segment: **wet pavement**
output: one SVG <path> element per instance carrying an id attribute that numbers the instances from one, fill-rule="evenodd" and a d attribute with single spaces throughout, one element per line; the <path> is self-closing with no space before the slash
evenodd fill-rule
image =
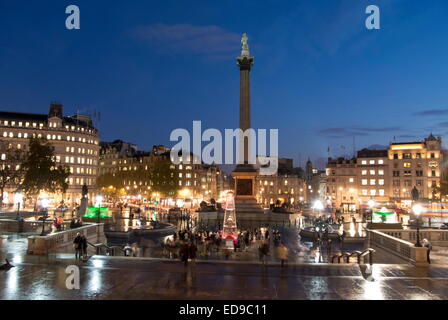
<path id="1" fill-rule="evenodd" d="M 245 261 L 214 259 L 198 261 L 187 266 L 176 260 L 152 258 L 136 258 L 93 256 L 86 262 L 75 261 L 73 254 L 55 254 L 47 256 L 26 256 L 26 238 L 18 236 L 10 237 L 5 248 L 0 249 L 0 259 L 9 258 L 14 267 L 7 271 L 0 271 L 0 299 L 54 300 L 59 299 L 75 300 L 82 299 L 204 299 L 220 300 L 229 299 L 264 299 L 313 300 L 330 299 L 334 300 L 347 299 L 363 300 L 370 299 L 400 300 L 419 299 L 423 300 L 436 299 L 448 299 L 448 268 L 440 264 L 432 265 L 428 268 L 418 268 L 405 264 L 374 264 L 371 276 L 366 267 L 352 264 L 301 263 L 300 259 L 296 261 L 290 261 L 287 267 L 281 268 L 278 262 L 274 259 L 269 260 L 264 266 L 255 259 Z M 65 271 L 68 265 L 77 265 L 80 270 L 80 290 L 68 290 L 65 285 L 67 275 Z"/>
<path id="2" fill-rule="evenodd" d="M 290 266 L 283 268 L 273 264 L 263 265 L 238 262 L 211 261 L 204 263 L 191 263 L 185 267 L 181 262 L 133 258 L 115 258 L 95 256 L 85 263 L 74 261 L 72 255 L 60 255 L 56 257 L 34 259 L 35 261 L 12 261 L 15 267 L 6 272 L 0 271 L 0 282 L 4 284 L 0 292 L 0 299 L 36 299 L 40 300 L 67 299 L 189 299 L 294 299 L 387 299 L 448 299 L 448 270 L 441 268 L 433 267 L 426 269 L 419 269 L 406 265 L 373 265 L 373 281 L 366 280 L 366 276 L 357 265 L 331 265 L 323 264 Z M 66 277 L 65 268 L 70 264 L 78 265 L 80 269 L 80 290 L 68 290 L 65 286 Z"/>

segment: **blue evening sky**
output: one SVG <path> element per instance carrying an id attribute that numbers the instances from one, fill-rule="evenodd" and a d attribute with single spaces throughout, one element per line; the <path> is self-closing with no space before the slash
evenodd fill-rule
<path id="1" fill-rule="evenodd" d="M 63 102 L 66 115 L 81 110 L 95 110 L 101 112 L 100 127 L 102 140 L 122 139 L 138 144 L 140 149 L 148 149 L 155 144 L 173 145 L 169 141 L 170 132 L 176 128 L 192 129 L 192 120 L 202 120 L 204 128 L 238 128 L 239 74 L 235 59 L 240 52 L 240 38 L 243 31 L 248 33 L 251 53 L 256 58 L 252 74 L 252 121 L 255 128 L 278 128 L 280 137 L 280 156 L 295 158 L 295 164 L 304 163 L 308 157 L 322 165 L 330 146 L 330 156 L 352 155 L 354 135 L 357 149 L 374 145 L 386 145 L 392 141 L 411 141 L 423 139 L 431 132 L 444 138 L 448 132 L 448 24 L 446 20 L 448 5 L 446 0 L 419 1 L 415 0 L 305 0 L 232 1 L 228 0 L 163 1 L 47 0 L 0 0 L 0 110 L 46 113 L 51 101 Z M 65 28 L 65 7 L 71 4 L 78 5 L 81 11 L 81 30 L 70 31 Z M 365 8 L 372 3 L 381 8 L 381 30 L 367 30 L 365 26 Z"/>

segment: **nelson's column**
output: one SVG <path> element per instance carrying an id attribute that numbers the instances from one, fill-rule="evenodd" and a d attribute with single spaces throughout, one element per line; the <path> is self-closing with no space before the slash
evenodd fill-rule
<path id="1" fill-rule="evenodd" d="M 242 150 L 244 157 L 244 164 L 238 164 L 232 174 L 235 181 L 235 195 L 236 217 L 239 227 L 245 227 L 263 224 L 263 210 L 257 203 L 255 191 L 255 179 L 258 173 L 256 168 L 251 164 L 249 164 L 248 139 L 245 141 L 243 136 L 240 141 L 240 153 Z M 242 50 L 241 55 L 236 59 L 240 70 L 240 128 L 243 132 L 251 127 L 250 85 L 250 72 L 254 62 L 254 57 L 250 56 L 249 52 L 248 39 L 247 35 L 243 34 L 241 42 L 242 44 Z"/>
<path id="2" fill-rule="evenodd" d="M 257 203 L 256 194 L 256 186 L 255 184 L 258 171 L 254 165 L 249 163 L 249 152 L 248 139 L 241 138 L 240 143 L 240 149 L 244 155 L 244 164 L 238 164 L 232 174 L 235 181 L 235 195 L 236 219 L 239 227 L 259 227 L 273 225 L 287 225 L 289 218 L 289 214 L 279 214 L 268 211 L 265 213 L 262 207 Z M 242 44 L 242 50 L 241 55 L 236 59 L 240 70 L 240 128 L 243 132 L 251 127 L 250 79 L 250 72 L 254 62 L 254 57 L 250 56 L 247 35 L 243 34 L 241 42 Z"/>

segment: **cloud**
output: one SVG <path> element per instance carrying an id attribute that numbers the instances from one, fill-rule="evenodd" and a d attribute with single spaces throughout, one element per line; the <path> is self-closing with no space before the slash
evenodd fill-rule
<path id="1" fill-rule="evenodd" d="M 330 128 L 324 129 L 319 131 L 319 134 L 331 138 L 341 138 L 355 136 L 366 136 L 371 133 L 384 132 L 389 132 L 399 130 L 399 128 L 395 127 L 365 127 L 353 126 L 351 127 L 340 127 Z"/>
<path id="2" fill-rule="evenodd" d="M 448 127 L 448 122 L 442 122 L 437 125 L 440 127 Z"/>
<path id="3" fill-rule="evenodd" d="M 431 110 L 427 110 L 414 113 L 414 116 L 433 116 L 444 115 L 448 115 L 448 109 L 429 109 Z"/>
<path id="4" fill-rule="evenodd" d="M 140 40 L 147 42 L 153 46 L 157 47 L 160 51 L 165 52 L 201 54 L 217 54 L 230 53 L 235 54 L 240 47 L 240 43 L 241 35 L 226 30 L 218 26 L 213 25 L 199 26 L 188 24 L 176 24 L 172 25 L 162 24 L 152 24 L 154 25 L 140 26 L 133 30 L 133 35 Z"/>

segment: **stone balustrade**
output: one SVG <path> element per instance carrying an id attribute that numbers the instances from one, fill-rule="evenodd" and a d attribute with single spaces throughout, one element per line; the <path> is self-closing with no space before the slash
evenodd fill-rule
<path id="1" fill-rule="evenodd" d="M 21 222 L 15 219 L 0 219 L 0 233 L 18 233 L 22 232 L 27 233 L 39 233 L 42 231 L 42 227 L 43 221 L 25 221 Z M 45 230 L 50 230 L 52 222 L 51 220 L 46 220 L 45 225 Z M 62 230 L 68 230 L 69 228 L 70 222 L 64 222 L 62 226 Z"/>
<path id="2" fill-rule="evenodd" d="M 88 242 L 94 243 L 105 242 L 104 229 L 104 224 L 95 224 L 86 224 L 82 227 L 78 228 L 51 234 L 44 236 L 32 236 L 28 238 L 28 254 L 39 255 L 43 255 L 54 252 L 74 252 L 73 245 L 73 241 L 77 234 L 78 233 L 85 236 Z"/>
<path id="3" fill-rule="evenodd" d="M 439 246 L 448 247 L 448 230 L 428 229 L 420 229 L 420 240 L 425 238 L 429 240 L 432 245 Z M 386 234 L 396 238 L 415 243 L 417 240 L 417 230 L 377 230 Z"/>
<path id="4" fill-rule="evenodd" d="M 427 261 L 427 248 L 419 247 L 415 247 L 415 243 L 412 243 L 399 238 L 392 235 L 386 234 L 386 231 L 372 230 L 368 230 L 368 246 L 378 250 L 382 250 L 390 254 L 392 254 L 400 258 L 405 262 L 413 264 L 418 267 L 426 267 L 429 265 Z M 388 233 L 392 230 L 387 230 Z M 395 230 L 398 231 L 403 231 L 401 230 Z"/>

